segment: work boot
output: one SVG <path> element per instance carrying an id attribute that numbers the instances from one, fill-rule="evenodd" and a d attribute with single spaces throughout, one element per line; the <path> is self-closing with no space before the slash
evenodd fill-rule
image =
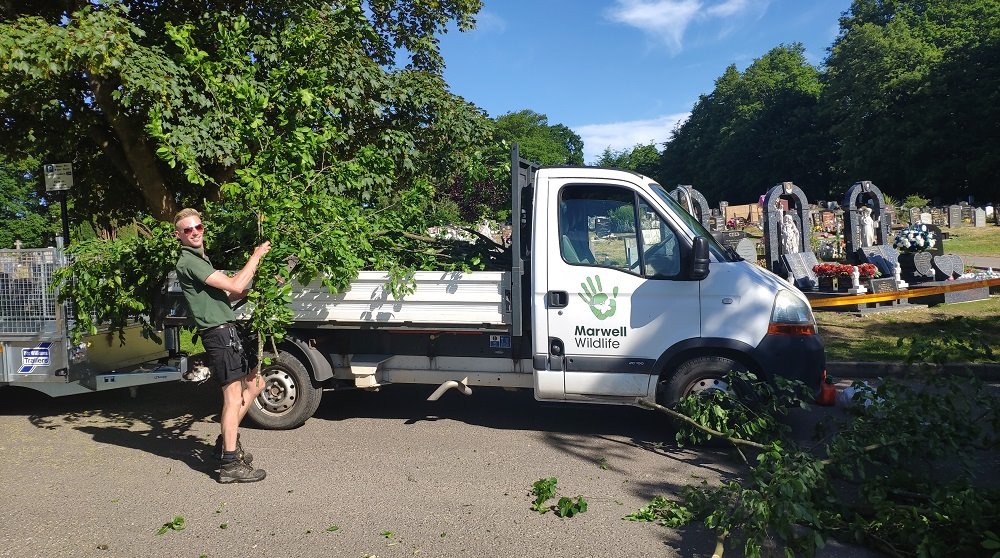
<path id="1" fill-rule="evenodd" d="M 249 464 L 251 464 L 253 460 L 253 454 L 244 451 L 241 443 L 239 434 L 238 433 L 236 448 L 237 457 Z M 221 433 L 217 438 L 213 454 L 215 458 L 221 460 L 223 457 L 223 451 L 224 451 Z"/>
<path id="2" fill-rule="evenodd" d="M 266 472 L 261 469 L 255 469 L 245 462 L 239 459 L 235 459 L 224 463 L 220 466 L 218 483 L 231 483 L 235 482 L 242 483 L 247 483 L 261 481 L 266 477 Z"/>

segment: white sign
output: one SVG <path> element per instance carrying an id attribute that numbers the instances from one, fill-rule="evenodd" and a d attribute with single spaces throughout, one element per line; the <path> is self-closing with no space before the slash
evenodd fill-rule
<path id="1" fill-rule="evenodd" d="M 49 348 L 45 347 L 36 347 L 34 348 L 22 348 L 22 364 L 28 366 L 46 366 L 50 365 L 50 357 Z"/>
<path id="2" fill-rule="evenodd" d="M 46 192 L 69 190 L 73 185 L 73 172 L 71 163 L 59 163 L 55 164 L 45 164 L 43 168 L 45 177 Z"/>

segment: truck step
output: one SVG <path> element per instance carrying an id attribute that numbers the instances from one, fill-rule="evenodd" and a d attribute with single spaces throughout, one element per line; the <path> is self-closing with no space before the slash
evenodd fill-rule
<path id="1" fill-rule="evenodd" d="M 381 387 L 377 377 L 378 368 L 393 355 L 382 354 L 356 354 L 351 356 L 349 365 L 351 373 L 354 377 L 355 387 L 363 389 L 373 389 Z"/>

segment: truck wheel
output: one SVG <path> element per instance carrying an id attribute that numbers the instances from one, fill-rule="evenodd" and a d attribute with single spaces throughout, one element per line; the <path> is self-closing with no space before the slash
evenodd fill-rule
<path id="1" fill-rule="evenodd" d="M 668 407 L 673 407 L 685 396 L 708 390 L 731 390 L 725 378 L 730 371 L 745 372 L 748 368 L 727 357 L 703 356 L 683 362 L 666 381 L 661 382 L 660 400 L 662 404 Z"/>
<path id="2" fill-rule="evenodd" d="M 314 385 L 305 367 L 299 359 L 285 351 L 280 351 L 269 365 L 263 366 L 261 373 L 265 386 L 263 391 L 254 401 L 247 413 L 250 420 L 262 428 L 276 430 L 296 428 L 301 425 L 314 414 L 320 403 L 322 396 L 322 389 Z"/>

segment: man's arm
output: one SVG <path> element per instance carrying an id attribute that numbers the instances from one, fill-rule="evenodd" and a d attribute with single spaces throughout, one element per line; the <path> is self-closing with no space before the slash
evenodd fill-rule
<path id="1" fill-rule="evenodd" d="M 205 279 L 205 284 L 227 291 L 232 301 L 243 297 L 252 279 L 255 274 L 260 261 L 265 254 L 270 250 L 270 242 L 266 241 L 260 245 L 257 246 L 245 265 L 238 273 L 231 277 L 220 271 L 215 271 Z"/>

